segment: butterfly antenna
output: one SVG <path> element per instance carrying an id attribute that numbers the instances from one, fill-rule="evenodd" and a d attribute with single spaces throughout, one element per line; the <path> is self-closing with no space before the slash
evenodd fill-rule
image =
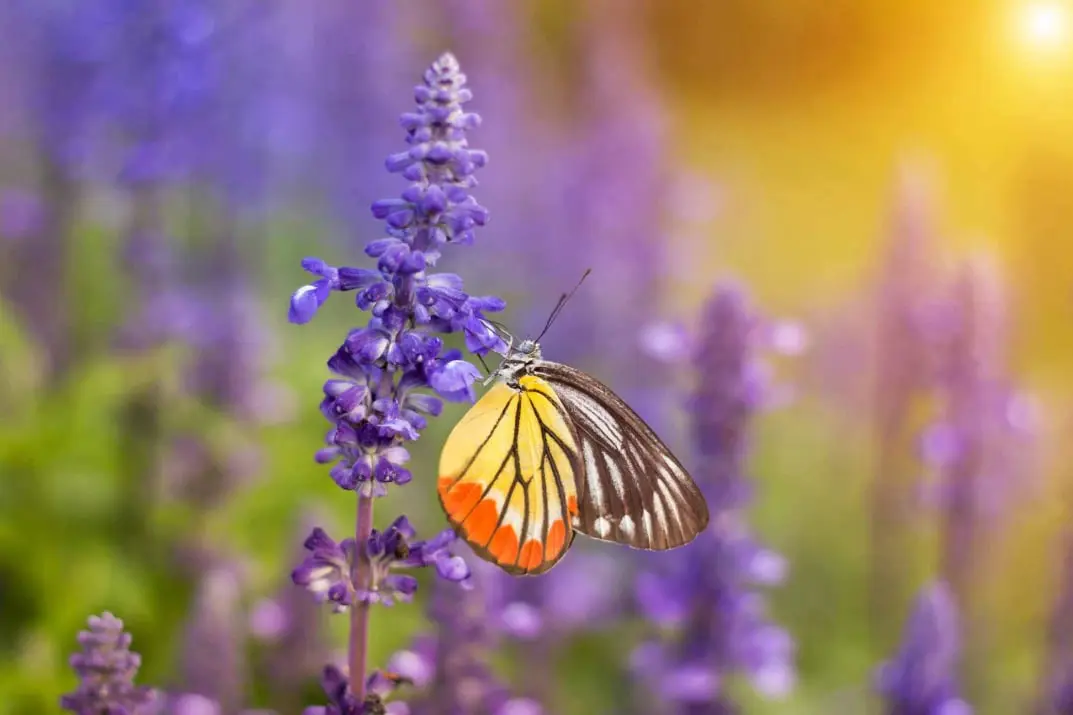
<path id="1" fill-rule="evenodd" d="M 584 272 L 575 286 L 568 293 L 564 293 L 560 296 L 547 321 L 543 329 L 534 340 L 537 342 L 545 335 L 559 315 L 567 303 L 577 291 L 593 269 L 589 268 Z"/>

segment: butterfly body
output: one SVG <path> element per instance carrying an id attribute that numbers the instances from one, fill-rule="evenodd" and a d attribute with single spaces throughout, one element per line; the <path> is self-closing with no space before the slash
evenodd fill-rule
<path id="1" fill-rule="evenodd" d="M 605 385 L 578 369 L 543 359 L 537 342 L 528 339 L 509 352 L 490 379 L 497 382 L 452 430 L 441 456 L 438 493 L 449 521 L 479 555 L 513 574 L 537 574 L 547 571 L 565 555 L 576 533 L 641 549 L 664 550 L 688 543 L 707 525 L 709 516 L 704 498 L 684 467 L 642 419 Z"/>

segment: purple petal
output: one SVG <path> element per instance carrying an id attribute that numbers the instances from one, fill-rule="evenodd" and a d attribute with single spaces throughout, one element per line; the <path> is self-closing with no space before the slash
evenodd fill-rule
<path id="1" fill-rule="evenodd" d="M 296 324 L 303 324 L 309 322 L 315 314 L 323 302 L 319 297 L 317 285 L 304 285 L 292 294 L 288 316 L 289 322 Z"/>

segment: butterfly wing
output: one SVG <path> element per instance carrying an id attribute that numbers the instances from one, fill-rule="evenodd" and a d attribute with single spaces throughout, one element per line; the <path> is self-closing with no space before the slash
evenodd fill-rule
<path id="1" fill-rule="evenodd" d="M 705 499 L 688 472 L 649 426 L 626 403 L 607 387 L 586 373 L 566 365 L 538 360 L 531 368 L 532 374 L 546 381 L 558 396 L 574 432 L 580 458 L 577 485 L 579 510 L 574 526 L 577 531 L 597 539 L 622 543 L 639 549 L 664 550 L 683 545 L 694 539 L 708 525 L 709 513 Z"/>
<path id="2" fill-rule="evenodd" d="M 553 389 L 538 377 L 522 376 L 519 390 L 500 382 L 476 403 L 451 432 L 441 455 L 438 488 L 439 498 L 450 523 L 480 556 L 515 574 L 539 574 L 551 568 L 565 553 L 573 539 L 572 521 L 578 510 L 575 478 L 577 450 L 573 435 L 564 417 L 565 411 Z"/>

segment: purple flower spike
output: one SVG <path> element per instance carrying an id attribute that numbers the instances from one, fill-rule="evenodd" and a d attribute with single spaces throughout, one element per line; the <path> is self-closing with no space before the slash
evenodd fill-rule
<path id="1" fill-rule="evenodd" d="M 306 271 L 322 277 L 313 283 L 301 287 L 293 293 L 290 302 L 289 319 L 291 323 L 302 324 L 310 321 L 319 308 L 324 304 L 333 290 L 341 290 L 339 270 L 316 258 L 307 258 L 302 261 L 302 266 Z"/>
<path id="2" fill-rule="evenodd" d="M 355 591 L 350 576 L 354 551 L 354 541 L 349 539 L 337 544 L 319 527 L 314 529 L 304 544 L 306 550 L 311 552 L 302 563 L 291 573 L 294 583 L 307 589 L 321 602 L 331 601 L 335 612 L 342 612 L 348 609 L 355 599 Z"/>
<path id="3" fill-rule="evenodd" d="M 638 607 L 654 623 L 675 627 L 682 635 L 676 643 L 651 642 L 638 652 L 640 672 L 661 701 L 677 704 L 666 712 L 696 712 L 701 704 L 706 712 L 732 712 L 736 708 L 720 685 L 725 677 L 736 671 L 746 676 L 759 694 L 769 697 L 784 697 L 794 684 L 793 643 L 786 632 L 768 622 L 757 587 L 777 584 L 785 577 L 786 565 L 784 558 L 755 542 L 742 513 L 752 493 L 746 469 L 750 419 L 763 400 L 757 400 L 755 374 L 758 321 L 749 310 L 744 294 L 734 285 L 719 286 L 705 308 L 696 338 L 675 335 L 673 354 L 687 345 L 692 350 L 698 388 L 689 401 L 697 463 L 694 473 L 712 511 L 711 526 L 692 543 L 664 557 L 639 574 L 635 584 Z"/>
<path id="4" fill-rule="evenodd" d="M 477 355 L 506 348 L 502 338 L 488 323 L 484 314 L 504 310 L 505 302 L 496 297 L 470 297 L 457 274 L 428 272 L 436 263 L 445 244 L 470 242 L 475 228 L 485 224 L 488 213 L 472 196 L 475 170 L 487 162 L 483 152 L 468 148 L 467 131 L 479 125 L 479 118 L 463 109 L 471 96 L 455 57 L 446 53 L 430 67 L 415 92 L 418 107 L 402 116 L 409 149 L 388 159 L 389 170 L 402 174 L 409 183 L 398 198 L 376 201 L 371 213 L 385 222 L 385 234 L 366 245 L 365 253 L 377 262 L 376 268 L 335 267 L 318 258 L 306 258 L 301 266 L 318 279 L 298 289 L 291 297 L 289 317 L 292 323 L 308 323 L 333 291 L 356 291 L 356 306 L 372 314 L 364 325 L 353 330 L 328 366 L 342 378 L 326 383 L 322 411 L 333 424 L 328 449 L 318 452 L 317 462 L 334 463 L 330 475 L 341 488 L 367 496 L 385 495 L 388 485 L 403 485 L 414 476 L 403 466 L 409 455 L 396 449 L 402 442 L 415 440 L 427 424 L 426 415 L 438 415 L 443 405 L 429 390 L 448 400 L 473 400 L 480 372 L 457 351 L 442 352 L 443 343 L 432 332 L 463 332 L 467 348 Z"/>
<path id="5" fill-rule="evenodd" d="M 123 631 L 123 622 L 107 612 L 88 618 L 89 630 L 80 632 L 78 638 L 83 651 L 72 656 L 69 662 L 81 680 L 76 691 L 61 698 L 60 705 L 64 710 L 81 715 L 147 715 L 152 711 L 157 695 L 152 689 L 134 685 L 133 681 L 140 666 L 140 657 L 129 650 L 132 637 Z"/>

